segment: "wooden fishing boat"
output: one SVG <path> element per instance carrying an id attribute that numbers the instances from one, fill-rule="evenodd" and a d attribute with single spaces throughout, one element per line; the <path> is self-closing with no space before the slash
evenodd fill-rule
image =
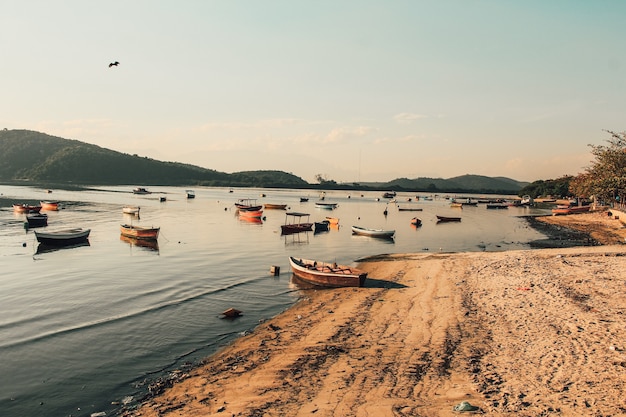
<path id="1" fill-rule="evenodd" d="M 319 201 L 319 202 L 314 203 L 317 208 L 319 208 L 331 210 L 335 209 L 337 207 L 338 203 L 328 203 Z"/>
<path id="2" fill-rule="evenodd" d="M 138 216 L 140 212 L 140 207 L 138 206 L 125 206 L 122 208 L 122 212 L 125 214 L 134 215 Z"/>
<path id="3" fill-rule="evenodd" d="M 14 212 L 19 213 L 37 213 L 41 211 L 42 207 L 43 206 L 36 206 L 25 204 L 13 204 L 13 208 Z"/>
<path id="4" fill-rule="evenodd" d="M 37 231 L 34 232 L 36 237 L 39 242 L 49 245 L 70 245 L 84 241 L 88 239 L 90 233 L 90 229 L 76 228 L 71 228 L 69 229 L 63 229 L 52 231 L 41 232 Z"/>
<path id="5" fill-rule="evenodd" d="M 133 193 L 136 194 L 143 195 L 150 194 L 152 193 L 145 188 L 141 187 L 137 187 L 133 189 Z"/>
<path id="6" fill-rule="evenodd" d="M 310 214 L 307 213 L 291 212 L 286 213 L 285 224 L 281 225 L 281 234 L 285 235 L 288 234 L 297 233 L 305 231 L 311 231 L 314 224 L 309 221 Z M 306 216 L 306 221 L 303 222 L 303 220 Z"/>
<path id="7" fill-rule="evenodd" d="M 591 208 L 591 206 L 587 205 L 585 206 L 557 206 L 556 208 L 552 209 L 552 215 L 566 215 L 580 213 L 589 212 Z"/>
<path id="8" fill-rule="evenodd" d="M 319 222 L 314 222 L 314 233 L 320 233 L 318 232 L 328 231 L 330 226 L 330 222 L 326 220 Z"/>
<path id="9" fill-rule="evenodd" d="M 28 227 L 34 228 L 35 227 L 40 227 L 47 226 L 48 222 L 48 218 L 47 214 L 37 213 L 32 213 L 34 214 L 29 214 L 27 215 L 27 219 Z"/>
<path id="10" fill-rule="evenodd" d="M 40 204 L 42 208 L 42 210 L 53 211 L 57 211 L 60 203 L 59 201 L 40 201 Z"/>
<path id="11" fill-rule="evenodd" d="M 267 209 L 285 210 L 287 208 L 287 204 L 280 204 L 266 203 L 265 205 L 264 203 L 264 208 Z"/>
<path id="12" fill-rule="evenodd" d="M 306 282 L 317 286 L 338 288 L 339 287 L 363 287 L 367 276 L 367 272 L 348 266 L 331 263 L 310 260 L 291 257 L 289 259 L 293 274 L 298 278 Z"/>
<path id="13" fill-rule="evenodd" d="M 422 208 L 405 206 L 398 206 L 398 211 L 423 211 L 423 209 Z"/>
<path id="14" fill-rule="evenodd" d="M 264 207 L 263 206 L 256 203 L 256 199 L 240 199 L 235 204 L 236 208 L 241 211 L 245 210 L 250 211 L 256 211 L 260 210 Z"/>
<path id="15" fill-rule="evenodd" d="M 126 224 L 122 224 L 120 227 L 121 234 L 124 236 L 136 239 L 147 240 L 157 240 L 159 235 L 160 227 L 147 227 L 137 226 Z"/>
<path id="16" fill-rule="evenodd" d="M 442 216 L 436 215 L 438 223 L 443 222 L 460 222 L 462 218 L 458 217 L 454 217 Z"/>
<path id="17" fill-rule="evenodd" d="M 352 226 L 352 232 L 353 234 L 366 236 L 378 238 L 384 238 L 389 239 L 393 238 L 395 234 L 395 230 L 371 229 L 358 226 Z"/>

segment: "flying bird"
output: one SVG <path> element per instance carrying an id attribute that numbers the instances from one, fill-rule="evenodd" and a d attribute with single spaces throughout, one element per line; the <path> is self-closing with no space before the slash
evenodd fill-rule
<path id="1" fill-rule="evenodd" d="M 109 68 L 111 68 L 113 66 L 118 66 L 119 64 L 119 62 L 117 61 L 114 62 L 109 64 Z"/>

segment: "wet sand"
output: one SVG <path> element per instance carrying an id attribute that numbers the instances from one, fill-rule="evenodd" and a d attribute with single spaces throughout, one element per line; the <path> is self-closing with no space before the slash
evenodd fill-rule
<path id="1" fill-rule="evenodd" d="M 587 227 L 598 246 L 484 253 L 397 254 L 364 259 L 359 266 L 370 273 L 365 288 L 303 290 L 302 299 L 289 310 L 259 326 L 189 371 L 175 373 L 163 383 L 154 385 L 152 395 L 139 409 L 126 413 L 135 416 L 451 416 L 470 413 L 452 410 L 465 400 L 487 416 L 626 416 L 626 267 L 624 246 L 623 225 L 604 213 L 585 214 L 542 218 L 546 221 Z"/>

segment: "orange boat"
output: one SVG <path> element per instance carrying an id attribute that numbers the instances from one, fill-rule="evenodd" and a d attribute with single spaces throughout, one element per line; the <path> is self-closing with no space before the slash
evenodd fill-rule
<path id="1" fill-rule="evenodd" d="M 19 213 L 37 213 L 41 211 L 42 207 L 43 206 L 34 206 L 26 204 L 13 204 L 13 206 L 14 212 Z"/>
<path id="2" fill-rule="evenodd" d="M 54 211 L 58 211 L 59 201 L 40 201 L 40 204 L 43 210 Z"/>
<path id="3" fill-rule="evenodd" d="M 157 240 L 160 229 L 159 227 L 154 228 L 152 227 L 147 227 L 135 226 L 126 224 L 122 224 L 120 228 L 122 235 L 128 237 L 136 239 L 151 240 Z"/>
<path id="4" fill-rule="evenodd" d="M 263 210 L 241 210 L 240 208 L 239 213 L 240 218 L 241 217 L 252 218 L 261 218 L 263 213 Z"/>

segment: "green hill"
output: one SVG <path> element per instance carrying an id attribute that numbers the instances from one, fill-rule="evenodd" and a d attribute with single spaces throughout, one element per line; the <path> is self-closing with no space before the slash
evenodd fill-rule
<path id="1" fill-rule="evenodd" d="M 400 178 L 384 183 L 338 184 L 333 181 L 326 181 L 320 184 L 310 184 L 295 175 L 276 170 L 235 172 L 230 174 L 183 163 L 158 161 L 150 158 L 122 153 L 75 140 L 66 139 L 28 130 L 0 130 L 0 182 L 35 182 L 41 184 L 112 185 L 130 185 L 225 186 L 279 188 L 318 188 L 331 189 L 390 190 L 416 192 L 516 194 L 528 184 L 502 177 L 495 178 L 476 175 L 465 175 L 448 179 L 436 178 L 418 178 L 414 179 Z"/>
<path id="2" fill-rule="evenodd" d="M 64 139 L 37 132 L 25 130 L 1 130 L 0 135 L 0 181 L 26 181 L 56 183 L 95 184 L 196 185 L 217 186 L 234 186 L 283 187 L 306 186 L 307 182 L 293 175 L 277 171 L 254 171 L 229 174 L 182 163 L 157 161 L 149 158 L 117 152 L 75 140 Z"/>

